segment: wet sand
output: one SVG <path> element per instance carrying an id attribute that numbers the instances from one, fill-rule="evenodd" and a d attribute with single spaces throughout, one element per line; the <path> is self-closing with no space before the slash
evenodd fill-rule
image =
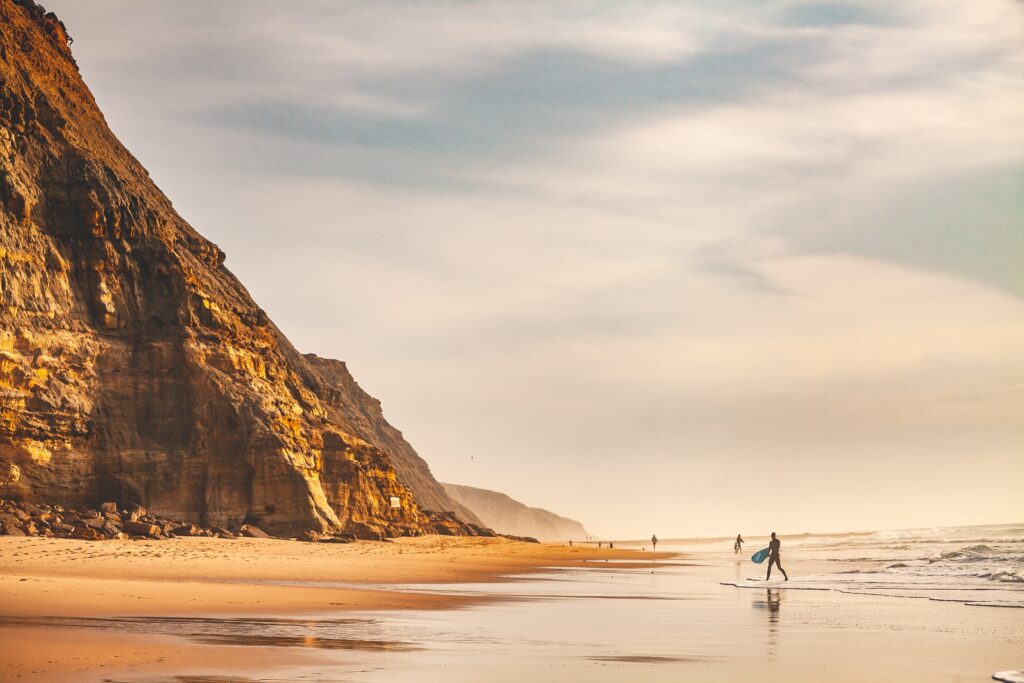
<path id="1" fill-rule="evenodd" d="M 159 542 L 83 542 L 0 538 L 0 681 L 332 681 L 339 680 L 510 681 L 527 679 L 565 681 L 679 680 L 842 681 L 983 681 L 996 671 L 1024 667 L 1024 610 L 970 607 L 959 604 L 819 591 L 786 591 L 772 585 L 746 591 L 721 585 L 721 581 L 759 574 L 748 562 L 724 553 L 688 551 L 686 555 L 515 543 L 503 540 L 429 538 L 335 546 L 276 541 L 187 539 Z M 791 575 L 824 571 L 822 563 L 787 561 Z"/>

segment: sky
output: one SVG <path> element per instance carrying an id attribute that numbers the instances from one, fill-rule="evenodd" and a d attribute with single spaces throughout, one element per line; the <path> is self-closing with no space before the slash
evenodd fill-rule
<path id="1" fill-rule="evenodd" d="M 227 251 L 227 265 L 300 350 L 342 359 L 443 481 L 490 488 L 575 519 L 605 539 L 874 529 L 1024 521 L 1024 47 L 1024 3 L 1017 0 L 869 2 L 371 2 L 46 0 L 68 26 L 79 67 L 112 128 L 192 225 Z"/>

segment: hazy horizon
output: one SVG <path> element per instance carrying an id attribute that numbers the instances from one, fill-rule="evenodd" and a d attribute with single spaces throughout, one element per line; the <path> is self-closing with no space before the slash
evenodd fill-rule
<path id="1" fill-rule="evenodd" d="M 881 3 L 660 3 L 616 4 L 175 2 L 47 0 L 74 38 L 74 57 L 113 130 L 194 228 L 226 250 L 228 266 L 299 350 L 342 359 L 442 481 L 492 489 L 583 523 L 596 536 L 622 538 L 720 536 L 775 530 L 785 534 L 1013 523 L 1024 483 L 1024 31 L 1024 4 L 1010 1 Z"/>

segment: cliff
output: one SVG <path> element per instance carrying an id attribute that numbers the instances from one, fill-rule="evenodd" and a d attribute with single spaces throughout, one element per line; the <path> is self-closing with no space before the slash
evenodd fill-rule
<path id="1" fill-rule="evenodd" d="M 580 523 L 540 508 L 529 507 L 502 493 L 466 486 L 444 483 L 443 486 L 450 496 L 472 510 L 489 527 L 499 533 L 520 536 L 534 537 L 543 541 L 560 541 L 585 538 L 588 534 Z"/>
<path id="2" fill-rule="evenodd" d="M 432 475 L 428 465 L 405 439 L 400 431 L 387 422 L 383 414 L 380 401 L 365 392 L 354 379 L 343 361 L 318 357 L 314 354 L 306 354 L 305 358 L 315 375 L 318 383 L 317 393 L 330 408 L 337 422 L 347 426 L 353 433 L 386 451 L 402 482 L 412 488 L 420 505 L 428 509 L 454 511 L 463 521 L 483 525 L 477 515 L 449 495 L 443 486 Z"/>
<path id="3" fill-rule="evenodd" d="M 0 0 L 0 497 L 71 505 L 138 504 L 165 515 L 231 528 L 250 522 L 280 533 L 306 529 L 398 534 L 475 532 L 449 516 L 424 514 L 421 500 L 440 510 L 456 509 L 419 458 L 380 415 L 379 405 L 358 388 L 345 371 L 340 380 L 324 369 L 332 362 L 300 355 L 225 266 L 225 254 L 186 223 L 109 128 L 78 71 L 63 24 L 29 0 Z"/>

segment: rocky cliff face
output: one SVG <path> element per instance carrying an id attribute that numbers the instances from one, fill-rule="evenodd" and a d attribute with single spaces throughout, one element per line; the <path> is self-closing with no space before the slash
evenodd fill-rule
<path id="1" fill-rule="evenodd" d="M 529 507 L 502 493 L 466 486 L 444 483 L 443 486 L 449 495 L 473 511 L 489 527 L 499 533 L 536 538 L 545 541 L 564 541 L 570 539 L 583 539 L 588 535 L 583 526 L 577 521 L 563 517 L 541 508 Z"/>
<path id="2" fill-rule="evenodd" d="M 405 439 L 400 431 L 387 422 L 383 415 L 380 401 L 365 392 L 353 378 L 344 362 L 320 357 L 313 354 L 306 354 L 305 358 L 316 378 L 318 395 L 329 408 L 337 422 L 344 425 L 353 433 L 385 450 L 394 465 L 400 480 L 412 488 L 420 505 L 428 509 L 454 511 L 462 520 L 479 525 L 484 524 L 471 510 L 451 497 L 431 473 L 428 465 Z"/>
<path id="3" fill-rule="evenodd" d="M 224 265 L 225 253 L 186 224 L 135 158 L 115 139 L 78 71 L 63 24 L 29 0 L 0 0 L 0 497 L 78 505 L 111 501 L 142 504 L 165 515 L 225 526 L 254 523 L 275 531 L 372 529 L 393 535 L 432 531 L 434 523 L 420 508 L 415 487 L 438 509 L 455 509 L 410 448 L 389 458 L 388 449 L 405 442 L 379 415 L 379 405 L 363 393 L 350 394 L 354 381 L 333 381 L 323 359 L 307 359 L 297 352 Z M 369 418 L 358 420 L 359 405 L 371 405 Z M 443 520 L 447 532 L 472 530 Z"/>

